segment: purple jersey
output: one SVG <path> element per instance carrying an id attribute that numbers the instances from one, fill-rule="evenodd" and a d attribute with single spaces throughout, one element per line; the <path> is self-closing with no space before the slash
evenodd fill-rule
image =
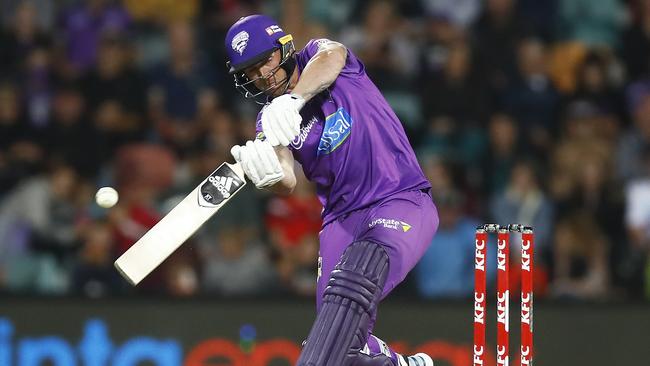
<path id="1" fill-rule="evenodd" d="M 289 146 L 295 159 L 301 164 L 307 178 L 316 184 L 318 196 L 323 206 L 323 226 L 344 214 L 363 208 L 399 192 L 429 188 L 429 184 L 420 167 L 399 120 L 380 92 L 367 75 L 363 63 L 348 49 L 346 64 L 336 80 L 326 91 L 322 92 L 305 104 L 300 113 L 303 119 L 300 133 Z M 295 55 L 298 69 L 301 73 L 308 62 L 319 50 L 319 44 L 328 40 L 309 40 L 305 47 Z M 261 111 L 257 119 L 257 132 L 261 131 Z"/>

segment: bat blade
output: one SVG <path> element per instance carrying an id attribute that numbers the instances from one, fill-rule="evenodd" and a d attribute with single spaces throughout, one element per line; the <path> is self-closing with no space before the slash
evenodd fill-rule
<path id="1" fill-rule="evenodd" d="M 114 264 L 119 273 L 134 286 L 139 283 L 178 248 L 237 193 L 246 185 L 243 169 L 237 164 L 223 163 L 132 246 L 116 260 Z"/>

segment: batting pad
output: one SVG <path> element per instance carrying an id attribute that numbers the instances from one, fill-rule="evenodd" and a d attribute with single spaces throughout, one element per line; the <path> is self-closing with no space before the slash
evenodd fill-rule
<path id="1" fill-rule="evenodd" d="M 389 270 L 389 259 L 387 253 L 379 244 L 368 241 L 359 241 L 353 243 L 346 249 L 337 265 L 333 271 L 323 295 L 323 303 L 310 332 L 296 366 L 354 366 L 360 350 L 365 345 L 368 335 L 368 329 L 371 317 L 375 314 Z"/>

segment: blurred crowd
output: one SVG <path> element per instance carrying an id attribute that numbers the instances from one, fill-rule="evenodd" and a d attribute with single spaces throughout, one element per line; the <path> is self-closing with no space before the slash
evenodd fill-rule
<path id="1" fill-rule="evenodd" d="M 469 298 L 473 292 L 474 231 L 477 225 L 488 222 L 534 225 L 536 238 L 535 279 L 538 298 L 597 301 L 650 299 L 650 0 L 182 0 L 2 0 L 0 8 L 0 292 L 11 294 L 75 295 L 93 297 L 130 294 L 161 294 L 175 296 L 312 296 L 315 288 L 321 208 L 313 187 L 302 175 L 293 196 L 278 197 L 247 187 L 136 290 L 119 278 L 111 263 L 223 161 L 230 161 L 229 147 L 254 136 L 257 105 L 238 94 L 226 70 L 223 40 L 227 28 L 241 16 L 260 12 L 276 17 L 301 48 L 311 38 L 327 37 L 342 42 L 362 59 L 368 72 L 401 119 L 432 187 L 440 215 L 440 228 L 425 256 L 397 293 L 428 299 Z M 94 192 L 101 186 L 117 187 L 121 202 L 109 210 L 94 204 Z M 520 244 L 513 240 L 513 264 Z"/>

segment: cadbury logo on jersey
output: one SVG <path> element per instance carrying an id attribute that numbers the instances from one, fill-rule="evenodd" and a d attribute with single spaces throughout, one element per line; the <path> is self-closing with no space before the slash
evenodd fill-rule
<path id="1" fill-rule="evenodd" d="M 291 143 L 291 145 L 294 149 L 299 150 L 301 149 L 311 130 L 314 125 L 314 124 L 318 122 L 318 120 L 316 117 L 312 117 L 309 121 L 305 126 L 301 127 L 300 132 L 294 139 Z"/>
<path id="2" fill-rule="evenodd" d="M 344 143 L 343 142 L 350 136 L 353 121 L 348 112 L 342 107 L 334 113 L 326 117 L 325 123 L 316 155 L 322 155 L 331 153 Z"/>

